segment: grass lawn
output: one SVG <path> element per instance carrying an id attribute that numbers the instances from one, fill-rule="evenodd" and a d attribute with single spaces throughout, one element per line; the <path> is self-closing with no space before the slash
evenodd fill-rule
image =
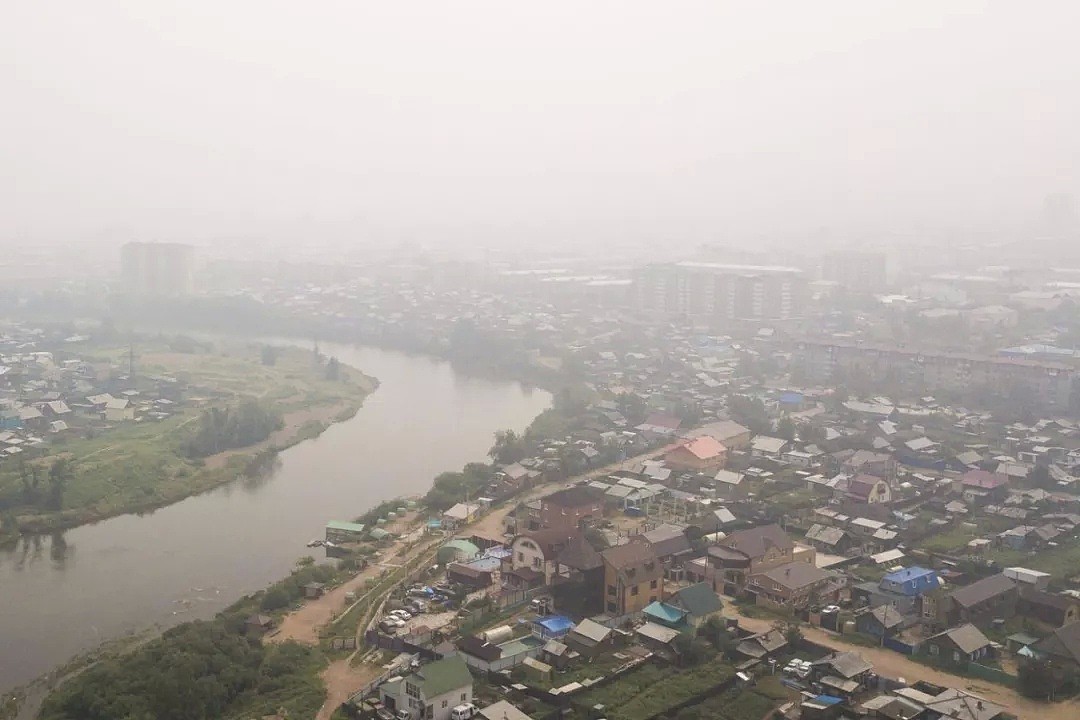
<path id="1" fill-rule="evenodd" d="M 732 688 L 697 705 L 686 708 L 679 712 L 677 716 L 680 720 L 689 720 L 696 718 L 714 720 L 760 720 L 792 694 L 780 682 L 778 676 L 767 675 L 760 678 L 754 686 L 746 689 Z"/>

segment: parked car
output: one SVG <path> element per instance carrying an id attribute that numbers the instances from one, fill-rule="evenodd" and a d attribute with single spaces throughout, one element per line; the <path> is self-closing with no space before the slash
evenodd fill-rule
<path id="1" fill-rule="evenodd" d="M 428 606 L 422 601 L 413 601 L 406 606 L 406 609 L 415 616 L 416 615 L 426 612 Z"/>
<path id="2" fill-rule="evenodd" d="M 408 620 L 412 618 L 412 614 L 406 610 L 402 609 L 398 609 L 390 612 L 389 614 L 392 616 L 398 617 L 404 620 Z"/>
<path id="3" fill-rule="evenodd" d="M 381 622 L 389 624 L 397 628 L 405 627 L 405 622 L 401 618 L 391 615 L 384 618 Z"/>
<path id="4" fill-rule="evenodd" d="M 384 620 L 380 622 L 378 626 L 381 631 L 387 634 L 394 634 L 398 628 L 396 624 Z"/>
<path id="5" fill-rule="evenodd" d="M 469 720 L 475 716 L 477 712 L 477 709 L 475 705 L 471 703 L 466 703 L 454 707 L 451 712 L 451 720 Z"/>

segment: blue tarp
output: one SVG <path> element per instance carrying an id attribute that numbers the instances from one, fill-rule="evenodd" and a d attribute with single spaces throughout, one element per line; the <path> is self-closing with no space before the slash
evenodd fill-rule
<path id="1" fill-rule="evenodd" d="M 567 634 L 574 626 L 573 622 L 569 617 L 560 615 L 551 615 L 533 621 L 536 625 L 540 626 L 543 637 L 547 638 L 556 637 L 560 637 Z"/>
<path id="2" fill-rule="evenodd" d="M 813 699 L 814 702 L 830 706 L 839 704 L 845 701 L 841 698 L 827 695 L 819 695 Z"/>

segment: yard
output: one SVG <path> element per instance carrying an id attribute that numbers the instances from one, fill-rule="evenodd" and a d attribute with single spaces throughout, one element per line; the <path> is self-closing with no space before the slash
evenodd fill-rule
<path id="1" fill-rule="evenodd" d="M 604 716 L 612 720 L 646 720 L 671 709 L 731 679 L 735 672 L 733 667 L 717 660 L 712 660 L 690 668 L 681 668 L 651 663 L 625 675 L 607 685 L 589 691 L 578 698 L 579 704 L 587 708 L 604 705 Z"/>

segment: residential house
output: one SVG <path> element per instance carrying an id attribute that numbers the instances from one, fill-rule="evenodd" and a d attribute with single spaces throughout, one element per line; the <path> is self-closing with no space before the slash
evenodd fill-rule
<path id="1" fill-rule="evenodd" d="M 777 628 L 755 635 L 749 636 L 740 641 L 736 648 L 737 652 L 749 658 L 759 660 L 778 653 L 787 647 L 788 643 L 782 630 Z"/>
<path id="2" fill-rule="evenodd" d="M 883 604 L 860 613 L 856 617 L 856 629 L 860 632 L 874 637 L 883 638 L 891 637 L 901 630 L 908 620 L 900 611 L 889 604 Z"/>
<path id="3" fill-rule="evenodd" d="M 874 666 L 856 652 L 836 652 L 821 658 L 811 663 L 810 681 L 819 683 L 824 686 L 830 694 L 849 697 L 869 685 Z"/>
<path id="4" fill-rule="evenodd" d="M 113 398 L 106 402 L 104 410 L 104 419 L 108 422 L 118 422 L 131 421 L 135 420 L 135 408 L 129 400 L 125 398 Z"/>
<path id="5" fill-rule="evenodd" d="M 472 503 L 457 503 L 443 513 L 442 520 L 443 526 L 448 529 L 453 529 L 472 522 L 480 511 L 482 507 L 478 504 Z"/>
<path id="6" fill-rule="evenodd" d="M 955 590 L 948 594 L 940 605 L 933 621 L 935 625 L 948 627 L 963 623 L 983 624 L 998 618 L 1008 618 L 1014 616 L 1019 597 L 1019 591 L 1016 583 L 1003 574 L 996 574 Z"/>
<path id="7" fill-rule="evenodd" d="M 575 650 L 585 657 L 590 657 L 607 652 L 612 646 L 614 635 L 613 630 L 590 619 L 584 619 L 579 623 L 563 638 L 563 642 L 569 647 Z"/>
<path id="8" fill-rule="evenodd" d="M 706 579 L 710 580 L 717 591 L 723 590 L 724 594 L 735 594 L 745 586 L 749 577 L 795 561 L 795 544 L 779 525 L 772 524 L 734 532 L 707 549 Z M 806 562 L 813 562 L 813 553 L 803 555 Z"/>
<path id="9" fill-rule="evenodd" d="M 919 648 L 919 653 L 941 663 L 952 665 L 965 669 L 969 662 L 977 662 L 992 655 L 993 650 L 989 639 L 977 628 L 971 624 L 965 624 L 937 634 L 924 641 Z"/>
<path id="10" fill-rule="evenodd" d="M 478 716 L 483 720 L 532 720 L 534 719 L 504 699 L 498 701 L 477 711 Z"/>
<path id="11" fill-rule="evenodd" d="M 406 711 L 412 720 L 449 720 L 453 708 L 473 701 L 473 680 L 465 660 L 456 654 L 425 665 L 409 675 L 392 679 L 381 686 L 380 691 L 384 705 L 393 712 Z"/>
<path id="12" fill-rule="evenodd" d="M 889 606 L 903 615 L 911 615 L 919 611 L 924 596 L 940 587 L 940 579 L 934 570 L 914 566 L 895 571 L 886 575 L 877 583 L 870 582 L 860 583 L 852 587 L 851 592 L 853 601 L 856 605 L 874 608 L 885 605 Z"/>
<path id="13" fill-rule="evenodd" d="M 961 690 L 952 688 L 948 688 L 929 700 L 924 705 L 929 718 L 947 718 L 951 720 L 1004 720 L 1008 717 L 1013 717 L 1007 708 Z"/>
<path id="14" fill-rule="evenodd" d="M 679 557 L 687 554 L 692 550 L 690 542 L 683 527 L 671 524 L 662 524 L 653 529 L 646 532 L 640 536 L 649 543 L 657 557 L 669 568 L 678 561 Z"/>
<path id="15" fill-rule="evenodd" d="M 658 412 L 654 412 L 648 416 L 642 424 L 635 428 L 639 431 L 648 434 L 659 436 L 669 437 L 675 435 L 678 431 L 682 423 L 680 419 L 672 415 Z"/>
<path id="16" fill-rule="evenodd" d="M 755 596 L 757 604 L 778 606 L 789 609 L 801 609 L 818 602 L 831 603 L 836 601 L 839 589 L 833 573 L 820 569 L 814 563 L 792 562 L 763 572 L 750 575 L 746 590 Z"/>
<path id="17" fill-rule="evenodd" d="M 854 545 L 854 539 L 843 529 L 820 524 L 815 524 L 810 527 L 805 537 L 806 542 L 822 552 L 838 554 L 844 554 Z"/>
<path id="18" fill-rule="evenodd" d="M 714 590 L 706 583 L 698 583 L 682 588 L 667 598 L 666 603 L 686 612 L 685 622 L 692 627 L 698 627 L 711 617 L 719 613 L 722 609 L 722 602 Z"/>
<path id="19" fill-rule="evenodd" d="M 609 615 L 620 616 L 640 612 L 647 605 L 663 597 L 664 569 L 649 543 L 642 541 L 632 541 L 625 544 L 605 549 L 601 554 L 604 566 L 605 610 Z"/>
<path id="20" fill-rule="evenodd" d="M 892 502 L 892 490 L 888 483 L 882 478 L 866 474 L 861 474 L 856 476 L 849 481 L 845 492 L 846 498 L 851 501 L 863 504 L 886 504 Z"/>
<path id="21" fill-rule="evenodd" d="M 729 420 L 725 420 L 708 426 L 709 434 L 729 449 L 738 451 L 750 448 L 752 434 L 750 430 L 736 422 Z"/>
<path id="22" fill-rule="evenodd" d="M 853 475 L 866 474 L 884 478 L 888 481 L 892 481 L 895 477 L 896 460 L 892 455 L 865 450 L 846 450 L 830 454 L 830 470 L 835 473 L 839 472 Z"/>
<path id="23" fill-rule="evenodd" d="M 1057 628 L 1080 620 L 1080 601 L 1074 598 L 1037 589 L 1027 585 L 1020 585 L 1017 607 L 1017 613 L 1025 617 L 1036 620 L 1048 626 Z"/>
<path id="24" fill-rule="evenodd" d="M 586 573 L 601 566 L 600 556 L 579 532 L 556 529 L 544 529 L 516 535 L 510 542 L 510 555 L 503 560 L 503 581 L 512 587 L 533 588 L 552 584 L 563 577 L 568 577 L 575 572 Z"/>
<path id="25" fill-rule="evenodd" d="M 1080 669 L 1080 622 L 1074 622 L 1056 629 L 1050 635 L 1031 646 L 1032 651 L 1038 656 L 1073 665 Z"/>
<path id="26" fill-rule="evenodd" d="M 274 621 L 272 617 L 261 614 L 254 614 L 247 618 L 245 622 L 245 634 L 256 637 L 261 636 L 273 629 Z"/>
<path id="27" fill-rule="evenodd" d="M 708 435 L 702 435 L 686 442 L 668 452 L 664 457 L 665 463 L 674 469 L 701 472 L 720 469 L 727 463 L 727 448 L 716 439 Z"/>
<path id="28" fill-rule="evenodd" d="M 787 449 L 789 445 L 789 441 L 779 438 L 760 435 L 753 438 L 750 445 L 752 457 L 775 459 L 773 460 L 780 460 L 783 454 Z"/>
<path id="29" fill-rule="evenodd" d="M 567 531 L 577 530 L 586 522 L 603 519 L 603 495 L 587 487 L 576 486 L 554 492 L 540 500 L 539 520 L 542 527 Z"/>
<path id="30" fill-rule="evenodd" d="M 1007 495 L 1008 475 L 993 473 L 979 469 L 966 471 L 960 478 L 961 490 L 964 501 L 970 504 L 977 504 L 999 503 L 1004 501 Z"/>

